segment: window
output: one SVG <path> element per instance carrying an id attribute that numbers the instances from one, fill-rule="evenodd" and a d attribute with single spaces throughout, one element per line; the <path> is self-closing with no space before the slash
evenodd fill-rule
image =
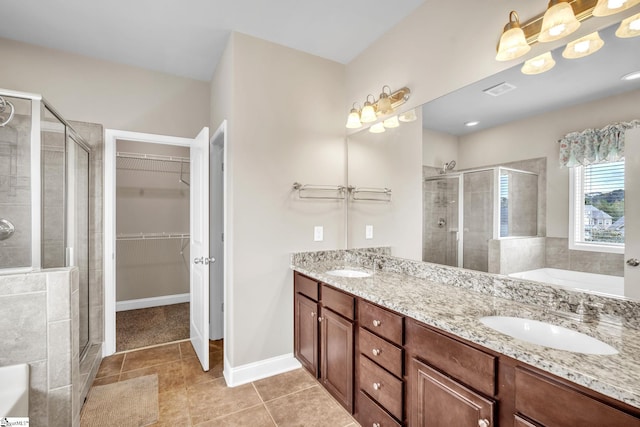
<path id="1" fill-rule="evenodd" d="M 572 171 L 571 182 L 571 204 L 570 249 L 606 252 L 624 253 L 624 159 L 622 161 L 603 163 L 574 167 Z"/>

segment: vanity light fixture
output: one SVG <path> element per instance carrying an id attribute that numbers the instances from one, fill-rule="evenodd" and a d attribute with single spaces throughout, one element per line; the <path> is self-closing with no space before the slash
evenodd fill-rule
<path id="1" fill-rule="evenodd" d="M 363 123 L 374 123 L 379 117 L 386 116 L 393 113 L 395 109 L 402 105 L 409 99 L 411 91 L 406 86 L 394 92 L 391 92 L 390 86 L 384 85 L 378 101 L 371 93 L 367 97 L 361 110 L 355 102 L 348 116 L 346 127 L 350 129 L 356 129 L 362 126 Z M 415 119 L 415 111 L 414 113 L 414 121 Z"/>
<path id="2" fill-rule="evenodd" d="M 360 111 L 361 109 L 356 107 L 358 103 L 354 103 L 352 108 L 348 116 L 347 122 L 346 124 L 346 128 L 352 129 L 356 129 L 362 127 L 362 124 L 360 118 Z"/>
<path id="3" fill-rule="evenodd" d="M 551 0 L 544 15 L 538 41 L 543 42 L 549 42 L 557 40 L 566 36 L 574 32 L 580 27 L 580 23 L 576 17 L 572 7 L 568 0 Z"/>
<path id="4" fill-rule="evenodd" d="M 505 61 L 518 58 L 528 53 L 531 47 L 527 42 L 524 32 L 521 28 L 518 15 L 515 11 L 511 11 L 509 15 L 509 22 L 505 25 L 504 30 L 498 45 L 498 51 L 496 56 L 496 60 L 501 61 Z"/>
<path id="5" fill-rule="evenodd" d="M 555 61 L 552 56 L 550 51 L 543 54 L 533 58 L 526 61 L 521 69 L 521 72 L 528 75 L 533 75 L 542 73 L 547 71 L 551 69 L 555 66 Z"/>
<path id="6" fill-rule="evenodd" d="M 405 112 L 401 114 L 400 114 L 398 118 L 400 122 L 412 122 L 416 120 L 417 120 L 417 115 L 416 117 L 415 109 L 411 109 L 411 110 Z"/>
<path id="7" fill-rule="evenodd" d="M 616 13 L 621 12 L 630 8 L 638 4 L 640 4 L 640 0 L 599 0 L 595 7 L 593 11 L 593 16 L 600 17 L 612 15 Z"/>
<path id="8" fill-rule="evenodd" d="M 369 132 L 374 133 L 382 133 L 386 130 L 384 124 L 383 126 L 383 122 L 380 122 L 376 123 L 369 128 Z"/>
<path id="9" fill-rule="evenodd" d="M 621 80 L 626 81 L 630 81 L 640 79 L 640 71 L 636 71 L 625 75 L 621 78 Z"/>
<path id="10" fill-rule="evenodd" d="M 386 119 L 382 122 L 384 127 L 388 129 L 393 128 L 399 127 L 400 125 L 398 118 L 398 116 L 393 115 L 395 116 L 389 117 L 391 118 Z"/>
<path id="11" fill-rule="evenodd" d="M 568 44 L 562 54 L 563 57 L 569 59 L 575 59 L 585 57 L 594 53 L 604 46 L 604 42 L 600 37 L 597 31 L 588 35 L 571 42 Z"/>
<path id="12" fill-rule="evenodd" d="M 633 37 L 640 36 L 640 13 L 637 14 L 623 20 L 620 26 L 616 31 L 616 36 L 620 38 L 629 38 Z"/>

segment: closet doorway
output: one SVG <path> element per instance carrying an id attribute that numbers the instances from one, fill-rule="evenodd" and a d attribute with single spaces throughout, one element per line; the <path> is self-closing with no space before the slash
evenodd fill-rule
<path id="1" fill-rule="evenodd" d="M 189 217 L 190 202 L 189 179 L 190 170 L 189 147 L 133 141 L 118 139 L 116 145 L 116 352 L 125 351 L 189 339 L 189 301 L 190 253 Z"/>
<path id="2" fill-rule="evenodd" d="M 226 123 L 225 121 L 209 140 L 209 128 L 204 128 L 194 139 L 141 133 L 109 129 L 105 130 L 105 153 L 104 196 L 105 215 L 104 278 L 105 287 L 104 336 L 103 357 L 116 353 L 116 313 L 117 273 L 116 264 L 133 264 L 135 257 L 150 256 L 146 248 L 129 249 L 130 254 L 123 260 L 118 257 L 126 240 L 142 240 L 138 245 L 151 243 L 159 245 L 158 240 L 174 240 L 174 244 L 187 238 L 190 244 L 178 248 L 179 259 L 173 258 L 174 266 L 180 272 L 179 261 L 186 260 L 190 276 L 188 294 L 190 310 L 189 317 L 189 337 L 204 371 L 208 370 L 211 347 L 221 346 L 226 318 L 223 314 L 223 300 L 226 295 L 225 255 L 228 249 L 221 239 L 227 226 L 224 217 L 226 201 L 226 175 L 219 160 L 226 158 Z M 171 161 L 180 164 L 181 173 L 174 173 L 174 182 L 187 187 L 189 206 L 183 213 L 188 217 L 189 230 L 187 234 L 180 228 L 150 227 L 163 211 L 156 209 L 139 224 L 143 229 L 117 227 L 124 212 L 117 212 L 117 162 L 124 163 L 127 152 L 131 158 L 126 161 L 141 161 L 141 157 L 148 157 L 144 161 Z M 147 306 L 164 306 L 157 301 L 180 304 L 180 294 L 173 292 L 159 296 L 145 296 L 135 295 L 132 300 L 119 298 L 120 308 L 136 308 L 147 302 L 155 302 Z M 159 197 L 164 191 L 155 187 L 159 182 L 156 176 L 151 183 L 153 191 L 134 185 L 125 192 L 133 196 L 153 192 Z M 161 152 L 140 150 L 141 144 L 173 147 Z M 166 165 L 158 170 L 154 167 L 149 171 L 134 170 L 136 174 L 150 173 L 155 174 L 166 172 Z M 144 270 L 145 266 L 134 266 L 130 272 L 120 272 L 120 279 L 123 275 L 135 276 L 136 269 Z M 152 257 L 149 263 L 157 265 L 166 264 Z M 125 152 L 121 141 L 128 142 L 130 151 Z M 164 220 L 163 224 L 183 224 L 174 218 L 173 222 Z M 173 190 L 174 199 L 180 196 L 178 189 Z M 173 150 L 187 149 L 188 155 Z M 156 324 L 162 320 L 157 319 L 148 323 Z M 214 211 L 210 217 L 209 210 L 214 207 Z M 221 262 L 214 262 L 214 257 L 219 258 Z M 209 167 L 214 158 L 216 164 Z M 214 225 L 210 233 L 210 222 Z M 159 251 L 159 246 L 152 246 Z"/>

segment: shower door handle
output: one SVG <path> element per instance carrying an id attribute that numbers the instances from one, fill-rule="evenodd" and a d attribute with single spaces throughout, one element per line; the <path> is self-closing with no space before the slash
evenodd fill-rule
<path id="1" fill-rule="evenodd" d="M 635 258 L 631 258 L 626 261 L 626 264 L 632 267 L 636 267 L 640 265 L 640 260 L 639 260 Z"/>
<path id="2" fill-rule="evenodd" d="M 197 264 L 202 264 L 206 265 L 211 264 L 215 262 L 215 258 L 211 257 L 212 258 L 203 257 L 199 257 L 201 258 L 194 258 L 194 263 Z"/>

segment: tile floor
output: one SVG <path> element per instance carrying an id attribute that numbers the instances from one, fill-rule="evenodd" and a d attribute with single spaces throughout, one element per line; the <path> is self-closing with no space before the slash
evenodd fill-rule
<path id="1" fill-rule="evenodd" d="M 189 341 L 184 341 L 151 348 L 113 355 L 103 360 L 93 385 L 102 385 L 154 373 L 158 374 L 159 419 L 155 426 L 196 426 L 201 427 L 224 426 L 243 426 L 260 427 L 264 426 L 345 427 L 357 427 L 357 423 L 319 384 L 316 380 L 303 369 L 296 370 L 233 388 L 228 388 L 222 375 L 222 341 L 210 341 L 210 372 L 202 372 L 194 351 Z"/>

